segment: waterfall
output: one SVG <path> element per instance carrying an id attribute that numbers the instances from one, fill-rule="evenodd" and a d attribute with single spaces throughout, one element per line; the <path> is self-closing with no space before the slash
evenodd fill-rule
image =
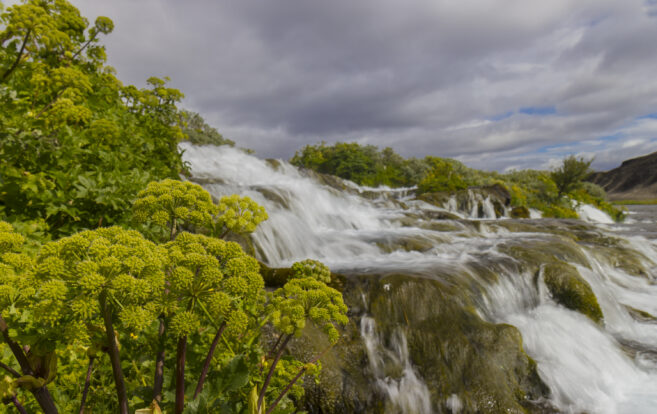
<path id="1" fill-rule="evenodd" d="M 640 230 L 608 223 L 598 225 L 556 220 L 494 220 L 496 215 L 490 199 L 473 194 L 474 211 L 457 211 L 456 199 L 450 199 L 443 208 L 412 199 L 412 189 L 373 189 L 338 180 L 327 182 L 317 175 L 305 173 L 283 161 L 265 161 L 229 147 L 200 147 L 184 144 L 184 159 L 191 164 L 192 180 L 202 184 L 214 197 L 235 193 L 247 195 L 266 208 L 270 218 L 261 224 L 252 237 L 259 259 L 273 267 L 284 267 L 308 257 L 324 262 L 335 272 L 350 275 L 387 274 L 395 271 L 438 280 L 463 295 L 459 300 L 474 304 L 476 315 L 489 323 L 514 325 L 521 332 L 523 349 L 536 361 L 539 375 L 550 389 L 549 404 L 560 412 L 631 413 L 650 413 L 657 407 L 657 318 L 657 245 L 651 240 L 636 235 Z M 467 395 L 452 391 L 436 400 L 421 373 L 421 360 L 414 359 L 408 334 L 401 325 L 382 334 L 380 319 L 375 319 L 362 304 L 360 313 L 360 334 L 376 385 L 400 413 L 469 412 Z M 599 324 L 559 303 L 550 292 L 541 271 L 536 271 L 545 260 L 557 260 L 570 264 L 595 293 L 605 320 Z M 437 220 L 433 218 L 443 211 L 458 212 L 461 220 Z M 590 220 L 606 222 L 597 212 L 584 208 Z M 567 232 L 579 232 L 577 237 L 568 237 Z"/>
<path id="2" fill-rule="evenodd" d="M 431 414 L 430 394 L 427 387 L 418 376 L 410 361 L 409 357 L 406 337 L 400 329 L 395 331 L 390 341 L 390 347 L 386 348 L 377 331 L 375 319 L 364 315 L 361 319 L 361 334 L 365 343 L 370 367 L 374 374 L 378 387 L 385 392 L 389 399 L 393 409 L 406 413 L 423 414 Z M 398 378 L 394 378 L 386 374 L 386 366 L 395 365 L 402 371 Z"/>

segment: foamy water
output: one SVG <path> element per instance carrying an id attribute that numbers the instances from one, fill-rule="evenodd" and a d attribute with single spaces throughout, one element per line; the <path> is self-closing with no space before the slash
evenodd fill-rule
<path id="1" fill-rule="evenodd" d="M 657 247 L 653 242 L 615 226 L 607 215 L 589 206 L 579 206 L 578 211 L 585 220 L 606 226 L 597 231 L 625 236 L 624 247 L 641 254 L 642 277 L 630 275 L 592 245 L 575 246 L 587 264 L 576 268 L 596 293 L 605 317 L 604 326 L 597 325 L 584 316 L 558 305 L 550 296 L 541 280 L 536 286 L 530 274 L 518 273 L 517 267 L 500 265 L 496 270 L 500 275 L 499 281 L 493 282 L 472 272 L 470 264 L 483 260 L 504 264 L 506 257 L 499 247 L 524 240 L 549 240 L 553 236 L 530 231 L 514 232 L 496 224 L 495 220 L 479 221 L 475 227 L 466 221 L 442 221 L 450 226 L 440 231 L 431 230 L 432 221 L 424 217 L 441 210 L 452 211 L 464 218 L 473 217 L 476 212 L 458 212 L 454 202 L 442 208 L 408 200 L 409 189 L 393 192 L 348 184 L 350 192 L 340 191 L 318 183 L 285 162 L 270 163 L 231 148 L 185 146 L 185 159 L 191 163 L 193 174 L 215 197 L 235 193 L 249 196 L 266 208 L 270 218 L 252 235 L 260 259 L 275 267 L 287 266 L 297 260 L 311 258 L 323 261 L 335 271 L 354 273 L 376 270 L 429 272 L 436 268 L 453 268 L 457 274 L 467 271 L 487 292 L 479 304 L 481 315 L 493 322 L 511 323 L 521 331 L 526 352 L 537 361 L 540 375 L 552 392 L 551 401 L 560 411 L 574 413 L 657 413 L 657 324 L 632 318 L 629 308 L 657 315 L 657 264 Z M 406 414 L 432 412 L 426 387 L 409 357 L 404 332 L 398 329 L 392 338 L 381 338 L 376 329 L 376 321 L 364 314 L 360 328 L 373 372 L 381 372 L 386 359 L 404 367 L 402 379 L 377 378 L 378 386 L 386 392 L 393 405 Z M 462 401 L 454 394 L 443 403 L 457 411 L 462 409 Z M 380 191 L 389 195 L 367 200 L 357 194 L 367 191 Z M 487 218 L 495 218 L 491 204 L 489 209 L 484 209 Z M 398 247 L 406 240 L 412 242 L 412 249 Z M 482 199 L 485 206 L 491 200 Z"/>

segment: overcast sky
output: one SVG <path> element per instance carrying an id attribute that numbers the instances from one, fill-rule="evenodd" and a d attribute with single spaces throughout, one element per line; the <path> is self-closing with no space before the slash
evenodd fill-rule
<path id="1" fill-rule="evenodd" d="M 72 0 L 92 22 L 98 14 L 115 20 L 115 31 L 104 39 L 111 65 L 115 67 L 121 80 L 141 86 L 149 76 L 168 76 L 185 94 L 184 106 L 198 112 L 227 137 L 265 157 L 288 158 L 304 145 L 325 142 L 348 141 L 392 147 L 404 156 L 438 155 L 457 158 L 470 166 L 483 169 L 548 168 L 569 153 L 595 158 L 596 169 L 610 169 L 628 158 L 657 151 L 657 0 L 275 0 L 260 1 L 238 0 Z"/>

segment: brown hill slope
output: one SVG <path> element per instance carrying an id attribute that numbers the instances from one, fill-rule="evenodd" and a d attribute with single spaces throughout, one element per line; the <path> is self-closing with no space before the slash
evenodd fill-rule
<path id="1" fill-rule="evenodd" d="M 606 172 L 598 172 L 593 174 L 588 180 L 603 187 L 607 192 L 611 200 L 618 200 L 627 199 L 638 200 L 653 199 L 657 198 L 657 152 L 651 154 L 624 161 L 619 167 Z"/>

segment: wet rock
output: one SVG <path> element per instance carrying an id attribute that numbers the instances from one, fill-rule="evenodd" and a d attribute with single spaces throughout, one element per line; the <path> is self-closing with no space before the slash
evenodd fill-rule
<path id="1" fill-rule="evenodd" d="M 262 194 L 264 198 L 275 203 L 279 207 L 283 209 L 289 209 L 289 202 L 285 198 L 275 191 L 270 187 L 263 187 L 257 186 L 252 188 Z"/>
<path id="2" fill-rule="evenodd" d="M 218 177 L 197 177 L 192 176 L 188 177 L 189 181 L 200 185 L 204 185 L 219 184 L 221 185 L 225 184 L 225 180 L 222 179 Z"/>
<path id="3" fill-rule="evenodd" d="M 519 207 L 514 207 L 510 212 L 510 217 L 516 219 L 526 219 L 530 218 L 530 213 L 528 208 L 523 206 L 517 206 Z"/>
<path id="4" fill-rule="evenodd" d="M 319 384 L 306 384 L 305 409 L 310 413 L 396 413 L 400 411 L 376 384 L 358 328 L 363 311 L 375 318 L 380 336 L 386 342 L 398 330 L 402 330 L 407 339 L 409 356 L 414 368 L 426 384 L 430 393 L 433 412 L 449 412 L 448 400 L 456 395 L 463 406 L 463 412 L 500 413 L 518 413 L 542 411 L 535 402 L 548 396 L 549 391 L 538 375 L 535 362 L 524 353 L 520 332 L 514 327 L 506 324 L 496 324 L 485 321 L 478 315 L 464 290 L 452 284 L 440 280 L 449 276 L 417 277 L 410 275 L 393 275 L 347 276 L 344 288 L 345 301 L 350 307 L 350 324 L 340 342 L 331 350 L 333 357 L 324 361 Z M 390 380 L 400 380 L 402 369 L 392 363 L 384 372 Z M 314 340 L 306 338 L 306 343 L 299 346 L 308 348 Z"/>
<path id="5" fill-rule="evenodd" d="M 597 323 L 603 323 L 603 314 L 596 297 L 589 284 L 582 278 L 577 269 L 572 266 L 565 263 L 552 263 L 545 266 L 543 275 L 545 283 L 555 301 L 570 309 L 581 313 Z"/>
<path id="6" fill-rule="evenodd" d="M 628 311 L 628 312 L 635 320 L 639 322 L 646 323 L 657 324 L 657 317 L 647 312 L 626 305 L 625 307 Z"/>
<path id="7" fill-rule="evenodd" d="M 277 171 L 281 168 L 282 162 L 281 164 L 281 160 L 278 159 L 269 158 L 265 159 L 265 161 L 271 168 Z"/>
<path id="8" fill-rule="evenodd" d="M 465 190 L 461 190 L 454 193 L 445 192 L 423 193 L 416 198 L 441 208 L 448 208 L 449 203 L 453 203 L 451 207 L 456 209 L 459 213 L 472 216 L 475 213 L 476 218 L 487 218 L 486 210 L 484 206 L 486 202 L 490 202 L 497 218 L 505 216 L 506 208 L 510 206 L 511 195 L 506 188 L 498 183 L 493 185 L 481 187 L 471 187 Z"/>
<path id="9" fill-rule="evenodd" d="M 533 273 L 537 272 L 542 264 L 551 263 L 567 262 L 581 265 L 586 267 L 590 267 L 588 259 L 583 253 L 579 246 L 571 239 L 559 236 L 554 236 L 544 239 L 525 239 L 520 242 L 509 242 L 499 246 L 500 251 L 516 259 L 520 268 L 519 271 L 529 271 Z"/>

